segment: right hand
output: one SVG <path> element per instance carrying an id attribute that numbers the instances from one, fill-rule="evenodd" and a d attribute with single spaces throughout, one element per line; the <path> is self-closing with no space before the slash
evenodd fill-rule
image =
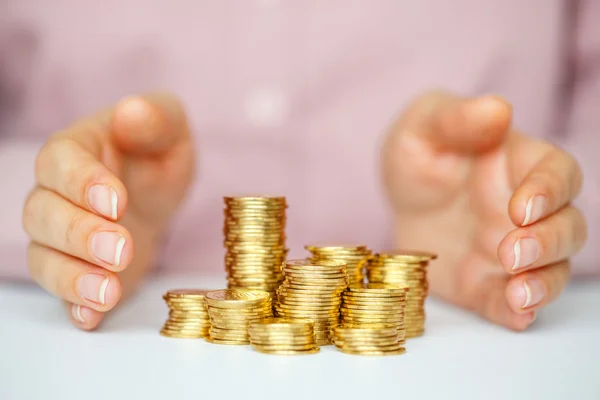
<path id="1" fill-rule="evenodd" d="M 113 308 L 122 296 L 132 290 L 146 271 L 155 261 L 159 242 L 170 220 L 178 208 L 193 178 L 194 168 L 194 150 L 184 110 L 178 101 L 166 94 L 129 97 L 109 110 L 77 122 L 68 128 L 53 135 L 39 152 L 35 167 L 36 185 L 26 201 L 23 212 L 23 226 L 31 240 L 28 251 L 28 266 L 33 279 L 49 292 L 65 301 L 68 314 L 74 324 L 83 329 L 93 329 L 98 326 L 107 311 Z M 134 241 L 137 253 L 134 258 Z"/>

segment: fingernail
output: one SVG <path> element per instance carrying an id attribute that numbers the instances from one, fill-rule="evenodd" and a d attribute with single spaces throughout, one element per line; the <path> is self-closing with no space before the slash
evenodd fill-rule
<path id="1" fill-rule="evenodd" d="M 104 216 L 116 220 L 117 218 L 117 212 L 118 200 L 116 191 L 114 189 L 107 185 L 98 184 L 91 187 L 88 192 L 88 199 L 91 206 L 95 211 Z"/>
<path id="2" fill-rule="evenodd" d="M 531 197 L 527 203 L 526 208 L 525 217 L 522 226 L 524 226 L 537 221 L 541 218 L 545 210 L 546 206 L 546 197 L 539 195 Z"/>
<path id="3" fill-rule="evenodd" d="M 116 232 L 99 232 L 94 234 L 91 240 L 91 248 L 94 255 L 99 259 L 115 266 L 119 265 L 122 251 L 125 244 L 125 237 Z"/>
<path id="4" fill-rule="evenodd" d="M 529 279 L 524 282 L 522 288 L 519 295 L 522 301 L 522 309 L 524 309 L 536 305 L 541 302 L 544 297 L 545 293 L 545 288 L 539 280 L 535 279 Z"/>
<path id="5" fill-rule="evenodd" d="M 533 264 L 537 260 L 539 256 L 539 246 L 537 240 L 532 238 L 519 238 L 515 243 L 513 248 L 514 252 L 514 260 L 512 268 L 513 270 Z"/>
<path id="6" fill-rule="evenodd" d="M 85 323 L 85 321 L 82 315 L 81 310 L 81 306 L 79 305 L 73 304 L 71 308 L 71 312 L 74 319 L 82 323 Z"/>
<path id="7" fill-rule="evenodd" d="M 78 289 L 80 296 L 88 300 L 104 305 L 105 303 L 105 296 L 108 285 L 110 281 L 109 277 L 103 275 L 97 274 L 88 274 L 82 276 L 79 280 L 78 285 Z"/>

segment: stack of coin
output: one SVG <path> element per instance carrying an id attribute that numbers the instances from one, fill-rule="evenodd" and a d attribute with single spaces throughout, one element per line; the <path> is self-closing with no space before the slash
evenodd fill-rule
<path id="1" fill-rule="evenodd" d="M 307 321 L 279 318 L 274 318 L 256 322 L 252 322 L 249 327 L 250 341 L 254 349 L 263 353 L 285 355 L 297 355 L 318 353 L 319 349 L 315 341 L 313 322 Z"/>
<path id="2" fill-rule="evenodd" d="M 286 201 L 285 197 L 256 197 L 225 197 L 224 245 L 226 249 L 225 264 L 229 288 L 244 288 L 268 291 L 272 296 L 283 280 L 280 267 L 287 254 L 287 250 L 285 246 Z"/>
<path id="3" fill-rule="evenodd" d="M 283 263 L 282 268 L 285 280 L 277 291 L 276 311 L 278 316 L 294 319 L 309 320 L 313 322 L 316 342 L 318 346 L 331 344 L 331 329 L 339 324 L 339 309 L 341 302 L 341 294 L 347 286 L 347 278 L 344 262 L 331 260 L 315 262 L 307 260 L 288 260 Z"/>
<path id="4" fill-rule="evenodd" d="M 392 326 L 377 324 L 372 324 L 359 327 L 338 327 L 333 329 L 333 340 L 336 347 L 344 353 L 359 355 L 395 355 L 402 354 L 406 351 L 402 343 L 399 341 L 396 328 Z"/>
<path id="5" fill-rule="evenodd" d="M 349 281 L 349 284 L 364 282 L 364 268 L 365 264 L 369 259 L 372 254 L 371 250 L 365 245 L 339 244 L 322 244 L 320 245 L 308 245 L 304 247 L 312 253 L 311 261 L 330 260 L 338 260 L 346 263 L 346 268 Z"/>
<path id="6" fill-rule="evenodd" d="M 406 331 L 406 337 L 410 338 L 422 335 L 424 331 L 425 317 L 424 304 L 428 294 L 427 267 L 430 261 L 438 257 L 434 254 L 424 252 L 406 251 L 398 251 L 377 254 L 373 257 L 367 266 L 367 277 L 369 282 L 390 284 L 410 288 L 406 298 L 405 315 L 404 320 Z"/>
<path id="7" fill-rule="evenodd" d="M 341 326 L 347 326 L 360 327 L 365 325 L 378 324 L 382 324 L 395 327 L 397 330 L 398 339 L 400 344 L 405 344 L 405 338 L 404 315 L 405 303 L 408 289 L 384 284 L 369 283 L 367 284 L 358 284 L 350 285 L 347 290 L 342 295 L 343 302 L 341 308 Z"/>
<path id="8" fill-rule="evenodd" d="M 211 324 L 207 341 L 218 344 L 243 345 L 251 343 L 248 331 L 248 326 L 251 322 L 273 317 L 272 301 L 270 295 L 266 292 L 258 290 L 236 289 L 225 289 L 207 293 L 205 297 Z"/>
<path id="9" fill-rule="evenodd" d="M 205 300 L 205 295 L 210 291 L 206 290 L 182 289 L 168 291 L 163 297 L 169 308 L 169 317 L 160 332 L 164 336 L 182 338 L 202 338 L 207 336 L 210 326 L 210 321 Z"/>

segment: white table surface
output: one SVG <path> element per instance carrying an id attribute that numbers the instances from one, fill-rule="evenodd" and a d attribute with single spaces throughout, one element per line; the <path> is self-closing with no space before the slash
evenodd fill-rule
<path id="1" fill-rule="evenodd" d="M 252 351 L 250 347 L 213 345 L 200 340 L 170 339 L 157 334 L 168 313 L 161 296 L 167 289 L 182 287 L 222 288 L 224 278 L 161 277 L 151 280 L 136 297 L 114 312 L 98 332 L 81 332 L 71 326 L 58 302 L 33 286 L 0 283 L 0 400 L 53 399 L 193 399 L 266 398 L 289 399 L 309 398 L 346 399 L 354 398 L 371 399 L 382 397 L 397 399 L 574 399 L 600 399 L 600 282 L 579 283 L 569 288 L 560 300 L 539 315 L 532 329 L 524 333 L 516 333 L 492 325 L 464 311 L 434 300 L 428 300 L 426 336 L 407 341 L 407 354 L 391 357 L 369 357 L 345 355 L 328 345 L 318 355 L 293 357 L 264 355 Z"/>

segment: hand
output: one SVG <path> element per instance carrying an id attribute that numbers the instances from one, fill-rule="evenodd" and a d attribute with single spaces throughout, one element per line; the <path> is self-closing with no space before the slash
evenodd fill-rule
<path id="1" fill-rule="evenodd" d="M 115 306 L 122 295 L 132 290 L 148 268 L 154 263 L 159 242 L 169 221 L 178 208 L 193 177 L 194 165 L 194 151 L 183 109 L 176 100 L 165 95 L 126 98 L 110 110 L 80 121 L 51 137 L 39 152 L 35 165 L 36 183 L 24 206 L 23 225 L 31 240 L 28 252 L 28 264 L 32 277 L 46 290 L 65 301 L 70 318 L 81 329 L 92 329 L 98 326 L 106 312 Z M 137 250 L 134 257 L 134 243 Z"/>
<path id="2" fill-rule="evenodd" d="M 586 239 L 586 223 L 583 216 L 570 202 L 578 195 L 582 182 L 582 173 L 574 158 L 547 142 L 528 137 L 511 128 L 512 107 L 502 99 L 490 96 L 473 99 L 464 99 L 435 91 L 418 98 L 391 128 L 382 152 L 383 176 L 395 211 L 398 236 L 397 245 L 402 248 L 411 248 L 436 252 L 440 256 L 429 268 L 430 289 L 433 293 L 451 302 L 475 311 L 491 321 L 516 330 L 523 330 L 534 321 L 536 311 L 558 297 L 570 278 L 569 258 L 582 247 Z"/>

